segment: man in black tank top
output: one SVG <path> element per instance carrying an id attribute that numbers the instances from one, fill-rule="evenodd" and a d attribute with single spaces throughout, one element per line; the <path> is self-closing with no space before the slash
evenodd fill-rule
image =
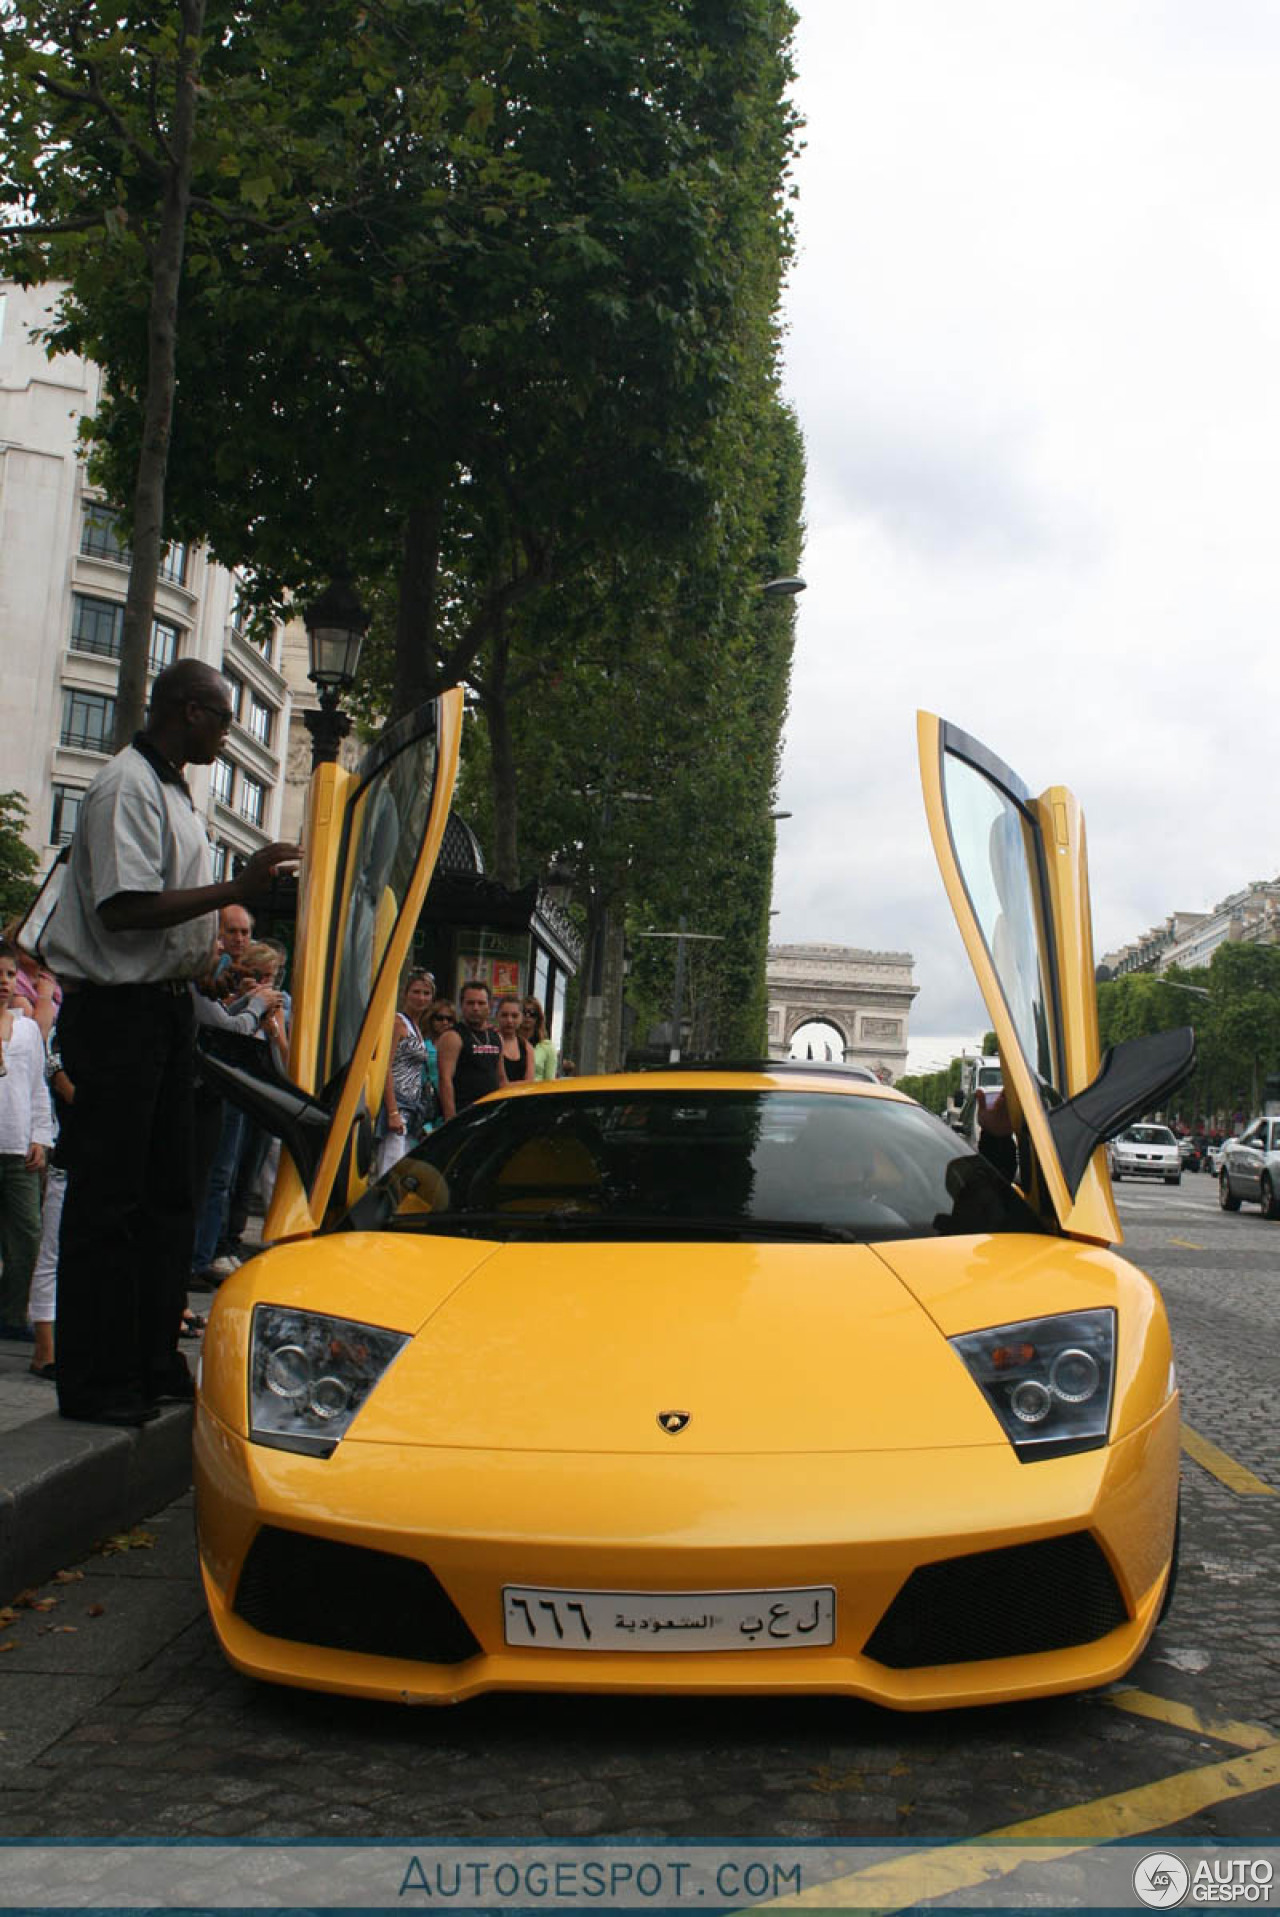
<path id="1" fill-rule="evenodd" d="M 463 984 L 459 998 L 461 1024 L 443 1034 L 437 1042 L 440 1105 L 446 1121 L 500 1085 L 501 1042 L 498 1032 L 489 1025 L 489 988 L 483 981 L 471 980 Z"/>

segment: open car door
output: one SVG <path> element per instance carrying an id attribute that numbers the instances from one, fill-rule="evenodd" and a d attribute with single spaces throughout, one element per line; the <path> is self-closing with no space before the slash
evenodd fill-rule
<path id="1" fill-rule="evenodd" d="M 976 740 L 930 713 L 918 713 L 920 766 L 929 827 L 946 890 L 998 1041 L 1010 1114 L 1019 1137 L 1020 1185 L 1044 1218 L 1075 1236 L 1108 1244 L 1122 1239 L 1101 1145 L 1181 1082 L 1194 1066 L 1194 1036 L 1189 1027 L 1119 1044 L 1100 1058 L 1084 822 L 1078 802 L 1065 787 L 1053 786 L 1034 798 L 1017 775 Z"/>
<path id="2" fill-rule="evenodd" d="M 220 1091 L 282 1141 L 281 1168 L 263 1232 L 267 1241 L 306 1235 L 348 1208 L 367 1180 L 373 1150 L 373 1125 L 387 1070 L 399 982 L 443 837 L 455 780 L 463 695 L 455 689 L 417 709 L 381 734 L 354 772 L 332 763 L 314 773 L 308 798 L 292 981 L 293 1005 L 287 1073 L 261 1040 L 216 1034 L 203 1036 L 201 1071 Z"/>

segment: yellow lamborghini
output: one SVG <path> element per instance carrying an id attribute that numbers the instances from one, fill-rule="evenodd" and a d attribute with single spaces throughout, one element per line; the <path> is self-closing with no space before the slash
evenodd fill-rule
<path id="1" fill-rule="evenodd" d="M 263 1679 L 363 1696 L 445 1703 L 500 1689 L 840 1693 L 906 1709 L 975 1704 L 1094 1686 L 1122 1675 L 1140 1653 L 1171 1592 L 1176 1544 L 1179 1412 L 1168 1326 L 1156 1288 L 1108 1247 L 1119 1239 L 1102 1144 L 1189 1068 L 1190 1033 L 1098 1053 L 1082 819 L 1062 787 L 1035 798 L 977 743 L 927 714 L 919 721 L 926 808 L 943 875 L 998 1036 L 1018 1157 L 1017 1184 L 900 1093 L 817 1067 L 681 1070 L 515 1087 L 464 1112 L 372 1186 L 364 1177 L 396 986 L 447 814 L 460 712 L 452 694 L 387 734 L 358 773 L 323 768 L 311 795 L 290 1078 L 233 1044 L 209 1068 L 287 1147 L 262 1253 L 221 1287 L 206 1336 L 195 1429 L 199 1559 L 217 1638 L 236 1667 Z"/>

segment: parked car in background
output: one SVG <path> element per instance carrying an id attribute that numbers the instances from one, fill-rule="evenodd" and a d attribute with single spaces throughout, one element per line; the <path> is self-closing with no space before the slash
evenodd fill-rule
<path id="1" fill-rule="evenodd" d="M 1280 1218 L 1280 1118 L 1263 1117 L 1255 1120 L 1240 1137 L 1227 1141 L 1220 1160 L 1219 1179 L 1219 1199 L 1222 1210 L 1237 1211 L 1242 1202 L 1258 1203 L 1267 1218 Z"/>
<path id="2" fill-rule="evenodd" d="M 1182 1163 L 1178 1141 L 1169 1126 L 1155 1124 L 1137 1124 L 1129 1127 L 1108 1145 L 1108 1165 L 1113 1182 L 1119 1182 L 1123 1177 L 1158 1178 L 1169 1184 L 1180 1184 Z"/>
<path id="3" fill-rule="evenodd" d="M 1234 1142 L 1233 1138 L 1216 1136 L 1210 1142 L 1206 1159 L 1206 1170 L 1216 1178 L 1220 1173 L 1224 1154 L 1228 1145 Z"/>

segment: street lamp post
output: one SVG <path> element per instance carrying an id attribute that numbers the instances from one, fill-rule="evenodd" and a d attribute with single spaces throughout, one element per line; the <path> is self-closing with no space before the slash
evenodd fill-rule
<path id="1" fill-rule="evenodd" d="M 687 941 L 710 942 L 723 942 L 725 935 L 709 934 L 687 931 L 687 919 L 682 915 L 678 922 L 678 930 L 674 932 L 648 932 L 637 935 L 645 939 L 675 939 L 677 947 L 674 984 L 671 1038 L 669 1049 L 669 1064 L 678 1064 L 681 1060 L 683 1005 L 685 974 L 685 950 Z"/>
<path id="2" fill-rule="evenodd" d="M 355 682 L 361 648 L 370 620 L 351 582 L 343 578 L 333 581 L 322 595 L 304 610 L 303 617 L 307 632 L 311 668 L 309 677 L 318 689 L 320 709 L 304 713 L 303 718 L 312 740 L 312 768 L 337 761 L 341 744 L 351 730 L 351 717 L 340 709 L 339 700 Z"/>

